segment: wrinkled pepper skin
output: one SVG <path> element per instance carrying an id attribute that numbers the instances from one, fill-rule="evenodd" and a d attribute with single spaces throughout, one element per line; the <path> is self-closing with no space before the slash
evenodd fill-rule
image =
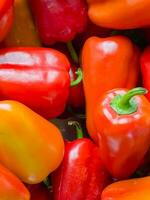
<path id="1" fill-rule="evenodd" d="M 150 25 L 150 15 L 149 11 L 150 5 L 150 1 L 148 0 L 138 0 L 134 1 L 124 0 L 106 0 L 102 1 L 96 0 L 87 0 L 89 7 L 88 15 L 92 22 L 100 26 L 117 29 L 130 29 L 148 26 Z"/>
<path id="2" fill-rule="evenodd" d="M 102 96 L 100 97 L 99 102 L 95 110 L 95 114 L 94 119 L 97 130 L 101 155 L 102 160 L 110 174 L 114 177 L 118 179 L 123 179 L 127 178 L 134 173 L 134 172 L 140 165 L 145 155 L 149 148 L 150 144 L 150 104 L 146 97 L 142 96 L 135 96 L 130 100 L 137 105 L 137 109 L 134 113 L 128 114 L 119 114 L 111 107 L 111 103 L 114 98 L 118 95 L 123 95 L 128 92 L 124 89 L 114 89 L 107 92 Z"/>
<path id="3" fill-rule="evenodd" d="M 13 25 L 9 33 L 5 39 L 4 42 L 4 46 L 7 47 L 14 47 L 18 46 L 22 47 L 29 46 L 41 46 L 37 31 L 34 24 L 30 9 L 29 9 L 27 0 L 14 0 L 14 20 Z"/>
<path id="4" fill-rule="evenodd" d="M 137 82 L 139 71 L 140 62 L 139 59 L 139 51 L 135 45 L 127 38 L 122 36 L 111 36 L 113 37 L 104 38 L 92 37 L 88 39 L 85 43 L 83 47 L 82 54 L 83 80 L 83 84 L 84 88 L 86 103 L 86 117 L 87 115 L 86 122 L 88 132 L 93 139 L 97 142 L 97 134 L 93 119 L 93 112 L 98 102 L 99 97 L 106 91 L 115 88 L 120 87 L 131 88 L 135 87 Z"/>
<path id="5" fill-rule="evenodd" d="M 70 87 L 68 102 L 69 105 L 74 108 L 83 108 L 85 104 L 85 100 L 83 87 L 83 83 L 81 81 L 79 84 L 73 87 Z M 70 77 L 71 81 L 72 81 L 76 80 L 77 76 L 76 71 L 77 71 L 77 67 L 76 67 L 73 65 L 71 65 L 70 70 Z"/>
<path id="6" fill-rule="evenodd" d="M 8 48 L 0 50 L 0 100 L 16 100 L 26 105 L 41 115 L 46 118 L 53 118 L 60 115 L 64 111 L 67 101 L 69 93 L 70 82 L 70 78 L 69 74 L 70 66 L 69 62 L 66 56 L 58 51 L 53 49 L 41 48 L 31 48 L 25 47 L 21 48 Z"/>
<path id="7" fill-rule="evenodd" d="M 57 170 L 52 174 L 53 194 L 53 199 L 56 200 L 99 200 L 103 189 L 110 181 L 107 173 L 105 170 L 100 158 L 99 150 L 97 146 L 93 142 L 88 139 L 78 139 L 72 142 L 66 142 L 65 149 L 65 153 L 63 161 Z"/>
<path id="8" fill-rule="evenodd" d="M 59 41 L 62 42 L 66 42 L 71 40 L 75 37 L 77 33 L 83 32 L 86 26 L 87 20 L 87 11 L 86 4 L 84 0 L 65 0 L 61 1 L 55 0 L 29 0 L 32 9 L 33 15 L 35 19 L 41 40 L 45 45 L 49 45 Z"/>
<path id="9" fill-rule="evenodd" d="M 13 4 L 14 0 L 1 0 L 0 3 L 0 42 L 4 39 L 11 27 L 13 22 Z"/>
<path id="10" fill-rule="evenodd" d="M 7 169 L 1 165 L 0 166 L 0 199 L 3 200 L 28 200 L 30 199 L 30 195 L 29 192 L 20 180 L 13 174 Z"/>
<path id="11" fill-rule="evenodd" d="M 60 132 L 57 127 L 52 124 L 48 121 L 43 118 L 24 105 L 18 102 L 14 101 L 0 101 L 0 115 L 4 117 L 0 122 L 0 163 L 1 163 L 21 179 L 24 183 L 34 184 L 42 182 L 48 175 L 58 167 L 61 162 L 63 158 L 64 152 L 64 144 L 62 136 Z"/>
<path id="12" fill-rule="evenodd" d="M 149 191 L 150 185 L 150 178 L 149 176 L 147 177 L 134 179 L 123 181 L 117 182 L 112 184 L 105 188 L 102 194 L 102 200 L 149 200 L 150 198 L 150 189 Z"/>
<path id="13" fill-rule="evenodd" d="M 143 86 L 149 91 L 146 96 L 147 96 L 147 97 L 150 101 L 150 46 L 146 48 L 143 53 L 141 57 L 141 68 L 142 74 Z"/>

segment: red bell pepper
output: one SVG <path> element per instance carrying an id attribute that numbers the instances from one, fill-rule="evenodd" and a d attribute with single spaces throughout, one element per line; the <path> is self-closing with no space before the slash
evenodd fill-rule
<path id="1" fill-rule="evenodd" d="M 96 128 L 94 124 L 94 117 L 93 113 L 101 95 L 105 92 L 114 88 L 126 88 L 130 89 L 131 88 L 136 87 L 137 82 L 139 74 L 140 59 L 140 55 L 139 50 L 136 45 L 133 44 L 131 40 L 126 37 L 122 36 L 114 36 L 110 37 L 104 38 L 93 37 L 89 38 L 85 43 L 83 47 L 82 54 L 83 79 L 83 83 L 85 95 L 86 103 L 86 123 L 89 135 L 97 142 L 98 141 Z"/>
<path id="2" fill-rule="evenodd" d="M 70 81 L 69 72 L 69 63 L 65 55 L 56 50 L 52 49 L 42 48 L 27 48 L 9 48 L 0 50 L 0 100 L 5 100 L 9 99 L 16 100 L 23 103 L 32 109 L 46 118 L 51 118 L 55 117 L 59 115 L 63 112 L 68 98 L 69 92 Z"/>
<path id="3" fill-rule="evenodd" d="M 31 196 L 30 200 L 52 200 L 52 196 L 51 193 L 47 187 L 42 183 L 38 184 L 30 185 L 27 185 L 27 187 L 28 189 L 31 195 Z"/>
<path id="4" fill-rule="evenodd" d="M 70 87 L 70 89 L 68 103 L 71 107 L 76 108 L 80 108 L 84 107 L 85 101 L 84 95 L 83 86 L 82 82 L 81 82 L 74 87 Z M 73 65 L 71 65 L 70 71 L 70 75 L 71 81 L 73 81 L 77 79 L 77 73 L 76 75 L 77 69 L 78 68 Z"/>
<path id="5" fill-rule="evenodd" d="M 99 100 L 98 106 L 95 110 L 95 115 L 94 119 L 97 130 L 99 141 L 100 149 L 102 160 L 106 167 L 113 177 L 120 179 L 126 178 L 130 176 L 139 166 L 141 162 L 149 148 L 150 144 L 150 104 L 148 100 L 143 96 L 137 96 L 146 93 L 146 89 L 142 88 L 135 88 L 128 91 L 124 89 L 116 89 L 106 92 Z"/>
<path id="6" fill-rule="evenodd" d="M 52 173 L 52 177 L 53 191 L 54 200 L 71 200 L 75 199 L 82 200 L 100 200 L 101 193 L 104 188 L 109 182 L 109 177 L 102 164 L 100 156 L 98 147 L 90 140 L 86 138 L 82 138 L 82 133 L 80 128 L 77 122 L 70 122 L 77 126 L 78 135 L 78 139 L 72 142 L 66 142 L 65 149 L 65 153 L 63 161 L 59 167 L 56 171 Z"/>
<path id="7" fill-rule="evenodd" d="M 0 165 L 0 200 L 28 200 L 30 199 L 30 195 L 28 191 L 21 181 L 13 174 L 7 169 Z"/>
<path id="8" fill-rule="evenodd" d="M 143 86 L 149 91 L 147 95 L 147 97 L 150 101 L 150 46 L 146 48 L 143 53 L 141 59 L 141 68 L 142 74 Z"/>
<path id="9" fill-rule="evenodd" d="M 0 41 L 2 41 L 10 29 L 13 21 L 13 4 L 14 0 L 1 0 L 0 3 Z"/>
<path id="10" fill-rule="evenodd" d="M 72 40 L 75 36 L 76 34 L 81 32 L 85 30 L 87 19 L 87 10 L 85 0 L 65 0 L 61 1 L 55 0 L 29 0 L 32 9 L 33 15 L 34 16 L 41 39 L 44 44 L 49 45 L 54 43 L 58 41 L 65 42 Z"/>

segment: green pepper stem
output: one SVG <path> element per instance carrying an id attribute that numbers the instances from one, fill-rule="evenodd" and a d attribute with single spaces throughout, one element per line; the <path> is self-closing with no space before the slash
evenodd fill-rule
<path id="1" fill-rule="evenodd" d="M 146 89 L 141 87 L 137 87 L 137 88 L 132 89 L 128 91 L 125 95 L 123 95 L 119 103 L 119 106 L 122 107 L 126 107 L 130 105 L 130 99 L 137 95 L 143 95 L 147 93 L 147 90 Z"/>
<path id="2" fill-rule="evenodd" d="M 50 182 L 48 177 L 47 176 L 43 182 L 48 189 L 52 188 L 51 187 Z"/>
<path id="3" fill-rule="evenodd" d="M 132 89 L 127 92 L 126 94 L 122 95 L 116 95 L 110 103 L 110 105 L 117 113 L 118 114 L 122 115 L 127 114 L 131 114 L 137 111 L 138 107 L 137 102 L 131 99 L 135 96 L 138 95 L 143 95 L 147 93 L 148 92 L 145 88 L 139 87 L 136 88 Z"/>
<path id="4" fill-rule="evenodd" d="M 71 82 L 70 86 L 73 87 L 77 85 L 82 81 L 83 77 L 82 71 L 81 68 L 77 68 L 79 69 L 75 72 L 77 75 L 77 79 L 72 81 Z"/>
<path id="5" fill-rule="evenodd" d="M 71 41 L 70 41 L 68 42 L 67 43 L 67 47 L 71 56 L 72 59 L 75 64 L 79 64 L 79 61 L 78 56 L 75 50 Z"/>
<path id="6" fill-rule="evenodd" d="M 83 138 L 83 132 L 80 124 L 78 123 L 80 122 L 74 121 L 70 121 L 69 120 L 68 125 L 73 126 L 76 128 L 77 137 L 78 139 Z"/>

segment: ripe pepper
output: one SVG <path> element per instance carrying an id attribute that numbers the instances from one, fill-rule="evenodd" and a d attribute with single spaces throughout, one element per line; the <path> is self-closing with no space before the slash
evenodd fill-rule
<path id="1" fill-rule="evenodd" d="M 14 21 L 11 30 L 7 36 L 4 41 L 4 45 L 7 47 L 26 46 L 41 46 L 38 36 L 32 17 L 31 12 L 28 6 L 27 0 L 15 0 L 14 3 Z"/>
<path id="2" fill-rule="evenodd" d="M 28 191 L 21 181 L 13 174 L 6 168 L 1 165 L 0 166 L 0 199 L 3 200 L 28 200 L 30 199 L 30 195 Z"/>
<path id="3" fill-rule="evenodd" d="M 2 41 L 10 29 L 12 25 L 13 19 L 13 1 L 15 0 L 1 0 L 0 3 L 0 42 Z"/>
<path id="4" fill-rule="evenodd" d="M 135 87 L 137 82 L 139 71 L 139 67 L 140 63 L 139 58 L 139 51 L 137 47 L 127 38 L 123 36 L 111 36 L 113 37 L 104 38 L 92 37 L 88 39 L 85 43 L 83 47 L 82 54 L 83 80 L 83 84 L 84 88 L 86 103 L 86 112 L 87 120 L 86 122 L 88 131 L 91 137 L 97 142 L 97 134 L 93 119 L 93 112 L 98 102 L 99 97 L 106 91 L 115 88 L 120 87 L 131 88 Z"/>
<path id="5" fill-rule="evenodd" d="M 101 193 L 104 188 L 109 182 L 109 177 L 102 164 L 98 148 L 91 140 L 86 138 L 82 138 L 82 134 L 81 129 L 77 122 L 70 122 L 70 124 L 75 124 L 76 128 L 77 126 L 78 139 L 72 142 L 66 142 L 65 147 L 65 153 L 63 161 L 57 170 L 52 173 L 53 195 L 53 200 L 71 200 L 75 199 L 82 200 L 100 200 Z"/>
<path id="6" fill-rule="evenodd" d="M 65 55 L 56 50 L 52 49 L 42 48 L 24 48 L 19 47 L 17 48 L 8 48 L 0 50 L 0 99 L 5 100 L 9 99 L 12 100 L 16 100 L 23 103 L 32 109 L 46 118 L 51 118 L 55 117 L 59 115 L 63 112 L 68 99 L 70 82 L 69 69 L 70 71 L 69 62 Z"/>
<path id="7" fill-rule="evenodd" d="M 142 75 L 143 85 L 149 92 L 150 90 L 150 77 L 149 79 L 150 75 L 150 46 L 146 48 L 143 53 L 141 59 L 141 67 Z M 147 97 L 150 101 L 150 93 L 149 94 L 148 92 Z"/>
<path id="8" fill-rule="evenodd" d="M 150 185 L 150 178 L 148 175 L 148 177 L 132 179 L 130 180 L 122 181 L 114 183 L 105 188 L 102 194 L 102 200 L 149 200 L 150 198 L 150 189 L 149 191 Z"/>
<path id="9" fill-rule="evenodd" d="M 79 84 L 74 87 L 70 87 L 70 89 L 68 103 L 71 107 L 76 108 L 80 108 L 84 107 L 85 101 L 83 87 L 83 85 L 81 81 Z M 73 65 L 71 65 L 70 70 L 70 75 L 71 81 L 73 81 L 77 79 L 77 73 L 76 75 L 77 69 L 78 68 Z"/>
<path id="10" fill-rule="evenodd" d="M 34 112 L 24 105 L 18 102 L 14 101 L 0 101 L 0 115 L 3 116 L 0 122 L 0 163 L 1 163 L 26 183 L 33 184 L 39 183 L 45 179 L 48 175 L 58 167 L 61 162 L 63 158 L 64 152 L 64 144 L 62 136 L 57 128 L 52 124 Z"/>
<path id="11" fill-rule="evenodd" d="M 87 12 L 86 5 L 84 0 L 65 0 L 61 1 L 55 0 L 29 0 L 35 20 L 39 33 L 41 39 L 44 44 L 49 45 L 54 43 L 58 41 L 65 42 L 72 40 L 75 36 L 76 34 L 81 32 L 85 30 L 87 19 Z"/>
<path id="12" fill-rule="evenodd" d="M 146 97 L 138 95 L 145 94 L 147 91 L 143 88 L 135 88 L 128 91 L 124 89 L 114 89 L 105 93 L 99 100 L 99 102 L 95 111 L 95 117 L 94 119 L 97 130 L 99 141 L 100 150 L 103 163 L 104 163 L 107 169 L 111 174 L 114 177 L 118 179 L 128 178 L 139 166 L 149 148 L 150 144 L 150 104 Z"/>
<path id="13" fill-rule="evenodd" d="M 31 195 L 31 196 L 30 200 L 52 200 L 52 194 L 51 196 L 49 189 L 43 184 L 45 183 L 39 183 L 41 184 L 27 185 L 27 187 L 28 189 Z"/>
<path id="14" fill-rule="evenodd" d="M 129 29 L 142 27 L 149 26 L 150 24 L 150 12 L 149 14 L 150 1 L 148 0 L 138 0 L 134 1 L 122 0 L 106 0 L 102 1 L 94 0 L 87 0 L 87 1 L 89 5 L 89 9 L 88 14 L 92 22 L 100 26 L 117 29 Z"/>

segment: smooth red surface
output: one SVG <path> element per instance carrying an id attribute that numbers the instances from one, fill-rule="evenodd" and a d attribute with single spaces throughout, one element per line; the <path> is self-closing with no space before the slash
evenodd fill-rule
<path id="1" fill-rule="evenodd" d="M 70 106 L 72 106 L 74 108 L 80 108 L 84 107 L 85 103 L 84 93 L 83 89 L 83 85 L 82 80 L 79 84 L 74 87 L 70 87 L 69 96 L 69 102 L 68 102 Z M 78 68 L 73 65 L 71 65 L 70 71 L 70 75 L 71 81 L 76 80 L 77 76 L 75 72 L 76 72 Z"/>
<path id="2" fill-rule="evenodd" d="M 150 100 L 150 46 L 146 48 L 143 53 L 141 59 L 141 68 L 142 74 L 143 86 L 148 90 L 148 94 L 146 95 L 149 100 Z"/>
<path id="3" fill-rule="evenodd" d="M 110 181 L 107 173 L 105 170 L 103 165 L 101 161 L 100 154 L 98 147 L 91 141 L 88 139 L 79 139 L 72 142 L 66 142 L 64 159 L 63 160 L 62 164 L 60 166 L 52 175 L 53 190 L 54 200 L 77 200 L 75 199 L 82 200 L 99 200 L 101 195 L 101 193 L 104 188 L 109 182 Z"/>
<path id="4" fill-rule="evenodd" d="M 96 128 L 94 124 L 94 118 L 93 113 L 98 103 L 98 100 L 101 95 L 108 90 L 121 87 L 128 88 L 132 88 L 136 86 L 138 78 L 139 73 L 140 59 L 139 49 L 126 37 L 122 36 L 114 36 L 105 38 L 94 37 L 90 37 L 85 43 L 83 47 L 82 54 L 83 81 L 84 90 L 86 102 L 86 121 L 88 132 L 92 138 L 96 141 L 98 141 L 97 135 Z"/>
<path id="5" fill-rule="evenodd" d="M 61 114 L 64 110 L 67 100 L 69 93 L 70 81 L 69 70 L 70 68 L 68 60 L 65 55 L 56 50 L 52 49 L 42 48 L 9 48 L 5 49 L 1 49 L 0 52 L 0 100 L 16 100 L 23 103 L 32 109 L 46 118 L 52 118 L 57 116 Z"/>
<path id="6" fill-rule="evenodd" d="M 100 150 L 102 159 L 106 167 L 112 176 L 119 179 L 128 178 L 139 166 L 149 148 L 150 144 L 150 104 L 148 100 L 143 96 L 135 96 L 134 99 L 138 107 L 137 111 L 131 114 L 121 115 L 118 114 L 111 108 L 110 103 L 115 96 L 119 94 L 122 95 L 126 93 L 126 89 L 116 89 L 106 92 L 99 100 L 99 102 L 95 110 L 94 120 L 98 135 L 99 141 Z"/>
<path id="7" fill-rule="evenodd" d="M 31 5 L 33 14 L 42 42 L 47 45 L 52 44 L 58 41 L 66 42 L 72 40 L 75 36 L 76 34 L 81 32 L 84 31 L 87 21 L 87 11 L 86 4 L 84 0 L 65 0 L 61 1 L 55 0 L 29 0 L 29 1 Z"/>
<path id="8" fill-rule="evenodd" d="M 31 196 L 30 200 L 52 200 L 52 196 L 50 191 L 49 190 L 44 184 L 45 183 L 39 183 L 41 184 L 27 185 L 27 187 L 29 191 Z"/>

